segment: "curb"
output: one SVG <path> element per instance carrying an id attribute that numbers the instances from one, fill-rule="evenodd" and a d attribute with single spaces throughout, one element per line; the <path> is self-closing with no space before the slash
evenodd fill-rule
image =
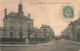
<path id="1" fill-rule="evenodd" d="M 54 44 L 53 42 L 50 42 L 42 44 L 30 45 L 0 45 L 0 47 L 32 47 L 43 46 L 48 46 Z"/>
<path id="2" fill-rule="evenodd" d="M 80 45 L 80 43 L 75 42 L 71 41 L 72 43 Z"/>
<path id="3" fill-rule="evenodd" d="M 43 46 L 49 46 L 47 45 L 0 45 L 0 47 L 32 47 Z"/>
<path id="4" fill-rule="evenodd" d="M 72 43 L 79 45 L 80 45 L 80 42 L 73 41 L 67 40 L 70 41 Z"/>

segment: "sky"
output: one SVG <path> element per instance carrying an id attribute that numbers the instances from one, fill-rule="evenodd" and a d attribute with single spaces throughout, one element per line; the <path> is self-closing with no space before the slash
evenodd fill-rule
<path id="1" fill-rule="evenodd" d="M 34 19 L 34 27 L 40 28 L 42 25 L 43 23 L 43 25 L 47 25 L 51 27 L 55 33 L 55 35 L 59 36 L 61 33 L 68 25 L 71 21 L 64 20 L 62 17 L 64 16 L 61 14 L 61 12 L 63 8 L 63 6 L 69 5 L 73 7 L 74 13 L 74 18 L 71 20 L 74 21 L 77 19 L 78 19 L 79 15 L 80 5 L 80 0 L 75 0 L 77 1 L 73 0 L 21 0 L 23 6 L 23 9 L 24 13 L 26 16 L 30 13 L 31 14 L 31 18 Z M 4 11 L 5 8 L 7 8 L 7 14 L 9 14 L 11 12 L 16 12 L 17 14 L 18 10 L 18 5 L 20 1 L 20 0 L 0 0 L 0 24 L 1 28 L 3 25 Z"/>

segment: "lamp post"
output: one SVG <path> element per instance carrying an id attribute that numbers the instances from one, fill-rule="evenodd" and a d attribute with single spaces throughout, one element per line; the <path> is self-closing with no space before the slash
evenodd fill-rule
<path id="1" fill-rule="evenodd" d="M 31 45 L 31 32 L 33 31 L 29 30 L 28 31 L 28 38 L 30 42 Z"/>
<path id="2" fill-rule="evenodd" d="M 37 44 L 37 32 L 35 32 L 34 39 L 34 44 Z"/>

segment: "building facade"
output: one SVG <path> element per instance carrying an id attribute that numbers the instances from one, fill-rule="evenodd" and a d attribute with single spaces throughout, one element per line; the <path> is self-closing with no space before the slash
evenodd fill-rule
<path id="1" fill-rule="evenodd" d="M 44 36 L 46 39 L 47 40 L 51 40 L 55 37 L 53 29 L 51 29 L 51 27 L 47 25 L 42 25 L 41 30 L 42 31 Z"/>
<path id="2" fill-rule="evenodd" d="M 74 22 L 75 24 L 75 41 L 80 41 L 80 18 Z"/>
<path id="3" fill-rule="evenodd" d="M 30 42 L 30 44 L 33 41 L 35 42 L 35 41 L 49 41 L 52 40 L 55 37 L 53 29 L 50 28 L 50 26 L 47 26 L 47 25 L 42 25 L 42 27 L 39 29 L 38 28 L 35 28 L 33 27 L 33 22 L 34 20 L 30 18 L 31 17 L 29 13 L 28 16 L 25 16 L 23 11 L 23 6 L 21 2 L 19 3 L 19 5 L 18 5 L 18 12 L 16 13 L 15 12 L 11 12 L 9 14 L 7 14 L 7 9 L 4 10 L 4 12 L 5 14 L 4 14 L 5 15 L 3 21 L 4 26 L 3 27 L 0 27 L 0 38 L 1 38 L 2 42 L 6 42 L 8 40 L 8 42 L 16 42 L 18 40 L 18 41 L 24 42 L 26 38 L 28 38 Z M 22 41 L 21 40 L 22 39 Z M 13 41 L 13 40 L 15 40 Z M 15 41 L 16 40 L 16 41 Z M 24 40 L 24 41 L 23 40 Z"/>
<path id="4" fill-rule="evenodd" d="M 34 37 L 32 38 L 35 38 L 39 41 L 49 41 L 54 39 L 55 37 L 53 29 L 49 28 L 51 27 L 47 25 L 42 25 L 40 29 L 36 28 L 33 28 L 33 33 Z"/>
<path id="5" fill-rule="evenodd" d="M 70 23 L 68 27 L 61 33 L 62 35 L 60 36 L 64 36 L 63 35 L 67 37 L 66 35 L 68 35 L 70 39 L 68 40 L 76 41 L 80 41 L 80 17 L 79 19 L 75 21 Z M 66 31 L 65 32 L 65 30 L 66 30 Z M 64 32 L 64 33 L 63 34 L 63 32 Z"/>
<path id="6" fill-rule="evenodd" d="M 5 16 L 3 20 L 3 22 L 4 26 L 1 28 L 0 29 L 0 33 L 2 36 L 0 38 L 26 38 L 28 33 L 28 29 L 29 30 L 33 29 L 33 19 L 30 18 L 30 14 L 27 15 L 29 16 L 25 16 L 23 10 L 23 6 L 21 2 L 20 2 L 18 6 L 18 12 L 17 13 L 13 12 L 12 12 L 8 14 L 7 13 L 7 9 L 4 10 L 5 14 Z"/>

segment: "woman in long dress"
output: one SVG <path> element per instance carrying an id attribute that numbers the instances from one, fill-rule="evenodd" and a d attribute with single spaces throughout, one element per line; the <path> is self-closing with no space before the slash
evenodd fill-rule
<path id="1" fill-rule="evenodd" d="M 26 39 L 26 43 L 28 46 L 29 42 L 28 38 L 26 38 Z"/>

